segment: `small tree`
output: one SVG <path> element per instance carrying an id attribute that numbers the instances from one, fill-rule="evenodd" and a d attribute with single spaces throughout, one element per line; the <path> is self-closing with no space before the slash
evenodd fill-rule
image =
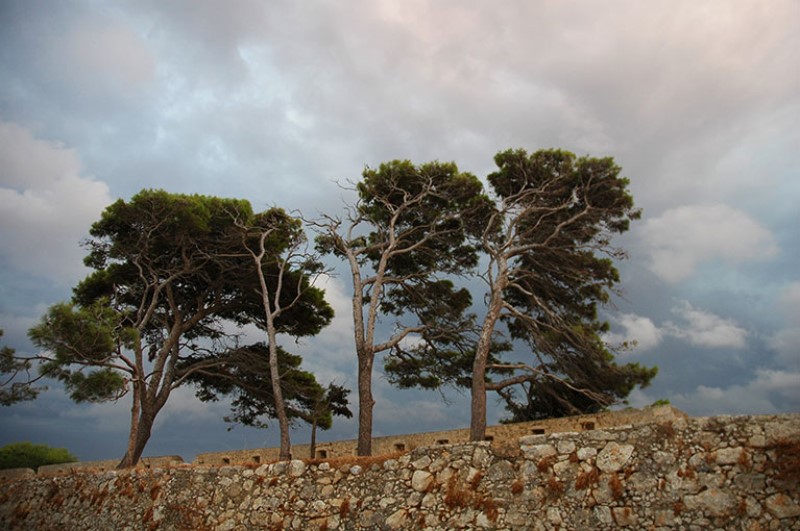
<path id="1" fill-rule="evenodd" d="M 434 162 L 416 166 L 408 161 L 393 161 L 363 172 L 363 180 L 357 184 L 358 202 L 347 210 L 347 220 L 329 216 L 311 224 L 320 232 L 316 241 L 318 250 L 341 257 L 349 265 L 353 290 L 352 303 L 355 349 L 358 362 L 358 394 L 359 402 L 358 455 L 371 455 L 372 411 L 375 404 L 372 393 L 372 371 L 376 354 L 402 348 L 405 339 L 415 335 L 438 338 L 444 344 L 447 337 L 459 337 L 453 332 L 465 324 L 461 317 L 471 300 L 466 289 L 457 289 L 447 275 L 458 275 L 477 264 L 477 249 L 467 236 L 481 226 L 474 220 L 478 212 L 486 210 L 487 204 L 480 181 L 470 174 L 459 172 L 455 164 Z M 384 315 L 398 318 L 393 330 L 380 340 L 379 320 Z"/>
<path id="2" fill-rule="evenodd" d="M 64 448 L 55 448 L 40 444 L 33 444 L 29 442 L 20 442 L 6 445 L 0 448 L 0 469 L 25 468 L 30 468 L 37 471 L 40 466 L 45 465 L 76 462 L 77 458 Z"/>
<path id="3" fill-rule="evenodd" d="M 309 457 L 313 459 L 316 455 L 316 436 L 317 428 L 324 430 L 330 429 L 333 424 L 333 416 L 343 416 L 350 419 L 353 415 L 349 408 L 348 396 L 350 390 L 332 383 L 325 389 L 321 389 L 313 394 L 307 402 L 305 412 L 301 412 L 300 416 L 311 425 L 310 452 Z"/>
<path id="4" fill-rule="evenodd" d="M 263 342 L 231 351 L 226 354 L 226 361 L 224 365 L 207 370 L 196 371 L 190 379 L 198 386 L 197 397 L 204 401 L 215 401 L 224 396 L 232 398 L 230 416 L 226 417 L 226 421 L 261 428 L 268 428 L 268 418 L 278 418 L 276 408 L 279 400 L 272 383 L 272 361 L 269 348 Z M 320 385 L 313 374 L 300 369 L 302 358 L 277 347 L 277 368 L 280 375 L 281 392 L 280 396 L 288 426 L 295 420 L 300 419 L 311 425 L 311 458 L 315 453 L 316 427 L 326 430 L 332 426 L 332 415 L 351 417 L 347 399 L 348 389 L 330 383 L 327 389 Z M 292 455 L 283 455 L 280 459 L 289 459 Z"/>
<path id="5" fill-rule="evenodd" d="M 91 227 L 86 263 L 96 270 L 75 288 L 72 302 L 54 305 L 28 335 L 43 351 L 38 357 L 41 374 L 62 381 L 74 401 L 116 400 L 130 391 L 132 395 L 131 420 L 127 450 L 119 467 L 136 465 L 151 434 L 153 423 L 174 389 L 185 383 L 194 372 L 224 365 L 225 358 L 219 356 L 236 343 L 236 335 L 226 331 L 232 323 L 264 323 L 264 310 L 260 303 L 258 279 L 251 260 L 241 251 L 240 222 L 251 224 L 255 217 L 247 201 L 144 190 L 127 202 L 121 200 L 108 207 L 100 220 Z M 277 329 L 297 335 L 314 334 L 330 320 L 330 310 L 318 289 L 304 292 L 306 303 L 274 323 Z M 280 255 L 287 238 L 270 238 L 271 255 Z"/>

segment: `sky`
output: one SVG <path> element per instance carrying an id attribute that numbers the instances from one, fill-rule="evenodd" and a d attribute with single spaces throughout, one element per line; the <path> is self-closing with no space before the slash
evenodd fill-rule
<path id="1" fill-rule="evenodd" d="M 70 298 L 71 287 L 87 274 L 80 242 L 108 204 L 147 188 L 249 199 L 257 210 L 278 206 L 310 216 L 339 213 L 352 196 L 336 183 L 358 179 L 364 167 L 395 159 L 451 161 L 483 179 L 493 170 L 493 154 L 508 148 L 563 148 L 580 155 L 611 156 L 621 166 L 644 217 L 617 241 L 631 257 L 620 265 L 622 295 L 602 311 L 612 326 L 608 342 L 637 340 L 637 346 L 617 359 L 660 367 L 651 387 L 631 393 L 630 406 L 641 407 L 663 398 L 691 415 L 800 412 L 800 53 L 800 3 L 794 0 L 529 1 L 433 0 L 274 1 L 148 0 L 108 2 L 97 0 L 0 0 L 0 327 L 6 332 L 0 342 L 26 355 L 35 352 L 26 334 L 50 305 Z M 21 440 L 67 448 L 82 460 L 115 459 L 124 454 L 130 403 L 75 405 L 53 384 L 38 400 L 0 409 L 0 445 Z M 222 420 L 228 406 L 198 402 L 191 389 L 179 389 L 161 413 L 145 455 L 180 455 L 189 461 L 198 453 L 277 445 L 277 429 L 232 428 Z M 393 389 L 378 370 L 375 376 L 375 435 L 462 428 L 469 424 L 468 395 Z M 292 346 L 322 383 L 332 381 L 356 389 L 347 275 L 341 266 L 324 287 L 338 317 L 319 335 Z M 356 421 L 338 419 L 321 440 L 356 438 Z M 293 431 L 294 443 L 308 442 L 308 428 Z M 490 423 L 504 415 L 491 397 Z"/>

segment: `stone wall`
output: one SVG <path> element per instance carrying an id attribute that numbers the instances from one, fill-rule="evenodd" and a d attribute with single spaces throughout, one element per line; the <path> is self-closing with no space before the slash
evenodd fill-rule
<path id="1" fill-rule="evenodd" d="M 686 529 L 800 530 L 800 414 L 770 416 L 693 418 L 589 431 L 531 435 L 520 438 L 516 455 L 496 452 L 488 442 L 421 447 L 392 459 L 342 458 L 323 461 L 294 461 L 259 465 L 210 467 L 193 465 L 96 473 L 74 472 L 61 476 L 24 478 L 0 483 L 0 528 L 16 530 L 120 530 L 379 529 Z"/>
<path id="2" fill-rule="evenodd" d="M 486 432 L 486 438 L 499 453 L 517 449 L 519 437 L 532 434 L 547 434 L 565 432 L 577 432 L 628 425 L 635 425 L 681 419 L 686 418 L 686 414 L 670 406 L 661 406 L 642 409 L 631 409 L 587 415 L 548 419 L 539 421 L 489 426 Z M 377 455 L 408 451 L 421 447 L 469 442 L 469 429 L 454 430 L 387 436 L 373 438 L 373 454 Z M 279 448 L 261 448 L 248 450 L 204 453 L 198 455 L 193 463 L 200 465 L 259 464 L 277 460 L 279 455 Z M 357 440 L 352 440 L 317 443 L 314 459 L 324 459 L 356 455 Z M 310 446 L 305 444 L 292 446 L 293 456 L 299 458 L 310 458 Z"/>

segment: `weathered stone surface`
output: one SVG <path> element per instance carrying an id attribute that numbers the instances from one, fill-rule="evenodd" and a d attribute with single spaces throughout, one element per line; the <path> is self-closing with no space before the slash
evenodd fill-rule
<path id="1" fill-rule="evenodd" d="M 71 473 L 57 477 L 36 476 L 0 483 L 0 528 L 45 531 L 52 529 L 80 529 L 90 531 L 143 528 L 176 529 L 413 529 L 517 529 L 549 531 L 556 529 L 639 529 L 700 531 L 705 529 L 800 530 L 800 500 L 795 479 L 779 476 L 778 453 L 773 446 L 757 447 L 747 442 L 767 431 L 791 441 L 800 439 L 796 415 L 773 415 L 764 417 L 734 417 L 676 422 L 667 438 L 661 428 L 647 425 L 593 432 L 537 436 L 518 454 L 494 451 L 487 443 L 453 444 L 421 448 L 384 462 L 337 459 L 336 464 L 296 461 L 257 466 L 189 467 L 94 473 Z"/>
<path id="2" fill-rule="evenodd" d="M 731 515 L 737 503 L 736 498 L 729 493 L 716 488 L 712 488 L 695 495 L 689 495 L 684 498 L 684 502 L 687 508 L 691 510 L 699 510 L 711 516 L 726 516 Z"/>
<path id="3" fill-rule="evenodd" d="M 796 503 L 788 496 L 782 493 L 778 493 L 773 495 L 766 499 L 766 509 L 774 516 L 780 519 L 800 517 L 800 506 Z"/>
<path id="4" fill-rule="evenodd" d="M 584 461 L 596 457 L 597 453 L 597 449 L 593 447 L 584 447 L 578 449 L 576 454 L 579 460 Z"/>
<path id="5" fill-rule="evenodd" d="M 487 479 L 494 481 L 506 480 L 515 476 L 516 474 L 514 467 L 509 461 L 505 460 L 496 463 L 490 467 L 487 473 Z"/>
<path id="6" fill-rule="evenodd" d="M 632 507 L 615 507 L 612 509 L 613 519 L 618 526 L 636 526 L 638 522 L 638 516 Z"/>
<path id="7" fill-rule="evenodd" d="M 434 476 L 429 472 L 422 470 L 416 470 L 412 476 L 411 484 L 413 489 L 418 492 L 424 492 L 428 490 L 434 480 Z"/>
<path id="8" fill-rule="evenodd" d="M 292 460 L 289 464 L 288 474 L 293 477 L 297 477 L 302 476 L 306 469 L 306 466 L 304 462 L 300 460 Z"/>
<path id="9" fill-rule="evenodd" d="M 526 458 L 533 459 L 541 459 L 558 455 L 557 449 L 553 445 L 547 444 L 537 444 L 539 445 L 523 446 L 522 450 L 525 454 Z"/>
<path id="10" fill-rule="evenodd" d="M 634 451 L 634 447 L 628 444 L 622 445 L 612 441 L 607 444 L 598 455 L 596 459 L 596 464 L 598 468 L 604 472 L 615 472 L 621 470 L 627 463 Z"/>
<path id="11" fill-rule="evenodd" d="M 721 448 L 716 453 L 716 463 L 722 465 L 729 465 L 738 463 L 740 460 L 744 459 L 744 449 L 739 447 L 733 447 L 731 448 Z"/>

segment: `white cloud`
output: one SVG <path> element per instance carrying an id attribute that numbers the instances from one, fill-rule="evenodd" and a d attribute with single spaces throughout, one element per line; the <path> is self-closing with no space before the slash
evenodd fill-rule
<path id="1" fill-rule="evenodd" d="M 89 227 L 111 201 L 107 184 L 83 176 L 79 156 L 72 150 L 55 143 L 34 138 L 30 132 L 12 123 L 0 122 L 0 246 L 3 250 L 4 259 L 13 268 L 44 277 L 59 283 L 69 284 L 80 278 L 85 270 L 82 264 L 83 252 L 79 245 L 80 240 L 87 236 Z"/>
<path id="2" fill-rule="evenodd" d="M 640 237 L 650 256 L 650 268 L 657 275 L 668 282 L 675 283 L 692 276 L 700 263 L 718 260 L 733 264 L 769 259 L 777 254 L 778 248 L 772 233 L 744 212 L 722 204 L 701 204 L 678 207 L 668 210 L 658 217 L 648 219 L 640 230 Z"/>
<path id="3" fill-rule="evenodd" d="M 778 331 L 770 337 L 768 343 L 771 348 L 777 352 L 777 361 L 787 368 L 793 368 L 800 367 L 800 282 L 792 282 L 779 295 L 776 306 L 777 311 L 789 326 Z"/>
<path id="4" fill-rule="evenodd" d="M 739 326 L 732 320 L 723 318 L 707 311 L 695 308 L 687 301 L 683 301 L 678 305 L 671 311 L 680 317 L 683 322 L 679 324 L 668 322 L 664 324 L 664 330 L 670 335 L 684 339 L 697 346 L 709 348 L 719 348 L 726 347 L 739 349 L 746 347 L 747 330 Z"/>
<path id="5" fill-rule="evenodd" d="M 756 371 L 754 379 L 744 384 L 730 386 L 725 388 L 700 385 L 693 392 L 680 394 L 670 398 L 675 406 L 697 415 L 736 414 L 765 414 L 785 410 L 794 411 L 800 407 L 800 372 L 767 370 L 761 369 Z M 777 407 L 778 402 L 781 406 Z"/>
<path id="6" fill-rule="evenodd" d="M 613 319 L 616 323 L 624 329 L 624 333 L 610 333 L 605 335 L 604 340 L 609 344 L 620 344 L 624 342 L 631 344 L 635 341 L 637 350 L 648 350 L 658 345 L 663 338 L 664 334 L 653 322 L 650 318 L 630 313 L 625 313 Z"/>

